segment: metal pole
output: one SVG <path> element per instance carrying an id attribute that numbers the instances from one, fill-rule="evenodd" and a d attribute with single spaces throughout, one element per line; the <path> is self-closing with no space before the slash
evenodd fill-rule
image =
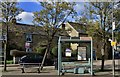
<path id="1" fill-rule="evenodd" d="M 113 76 L 114 77 L 115 75 L 115 66 L 114 53 L 114 46 L 112 46 L 112 57 L 113 61 L 112 59 L 113 66 L 112 68 Z M 114 5 L 113 0 L 112 2 L 112 28 L 113 26 L 113 13 L 114 9 L 113 11 Z M 112 30 L 112 40 L 114 43 L 114 36 L 113 27 Z"/>
<path id="2" fill-rule="evenodd" d="M 91 75 L 93 75 L 93 48 L 92 37 L 91 38 Z"/>
<path id="3" fill-rule="evenodd" d="M 61 42 L 60 44 L 61 37 L 59 37 L 58 46 L 58 75 L 60 75 L 61 67 L 62 69 L 61 62 Z"/>

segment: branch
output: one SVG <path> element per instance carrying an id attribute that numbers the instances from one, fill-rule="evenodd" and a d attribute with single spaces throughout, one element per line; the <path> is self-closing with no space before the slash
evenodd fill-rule
<path id="1" fill-rule="evenodd" d="M 58 3 L 57 1 L 56 12 L 55 17 L 55 21 L 53 25 L 55 25 L 57 21 L 57 17 L 58 11 Z"/>
<path id="2" fill-rule="evenodd" d="M 100 9 L 98 10 L 102 10 L 101 6 L 100 8 L 100 2 L 98 7 L 97 4 L 99 3 L 92 3 L 91 1 L 91 3 L 94 7 Z"/>
<path id="3" fill-rule="evenodd" d="M 73 11 L 70 11 L 67 16 L 66 16 L 62 22 L 58 27 L 59 27 L 65 22 L 68 17 L 72 12 Z"/>

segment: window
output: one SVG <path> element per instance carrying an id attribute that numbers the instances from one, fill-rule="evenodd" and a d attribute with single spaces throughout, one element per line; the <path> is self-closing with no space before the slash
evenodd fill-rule
<path id="1" fill-rule="evenodd" d="M 26 34 L 26 42 L 32 42 L 32 34 Z"/>

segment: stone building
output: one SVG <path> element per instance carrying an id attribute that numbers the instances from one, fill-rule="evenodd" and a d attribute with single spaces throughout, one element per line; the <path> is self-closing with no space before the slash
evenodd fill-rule
<path id="1" fill-rule="evenodd" d="M 22 51 L 26 51 L 25 44 L 27 42 L 31 43 L 30 44 L 30 52 L 33 51 L 31 52 L 36 52 L 36 48 L 39 47 L 46 47 L 47 43 L 46 44 L 47 40 L 46 42 L 47 38 L 46 33 L 44 32 L 41 26 L 27 25 L 29 24 L 14 23 L 16 24 L 11 24 L 11 26 L 8 25 L 8 45 L 7 54 L 9 57 L 6 58 L 8 59 L 12 59 L 12 57 L 10 57 L 10 49 L 11 50 L 15 49 L 18 50 Z M 2 24 L 2 34 L 5 35 L 6 33 L 7 26 L 3 23 Z M 57 44 L 57 35 L 54 40 L 53 46 Z M 28 39 L 29 37 L 29 41 Z"/>

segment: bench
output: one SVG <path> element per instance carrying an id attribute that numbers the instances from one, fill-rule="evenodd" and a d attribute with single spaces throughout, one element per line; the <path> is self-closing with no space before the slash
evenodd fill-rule
<path id="1" fill-rule="evenodd" d="M 88 62 L 79 63 L 75 62 L 62 62 L 62 73 L 69 72 L 78 73 L 82 74 L 86 71 L 88 71 L 90 73 L 91 64 L 90 63 L 90 58 Z"/>
<path id="2" fill-rule="evenodd" d="M 91 67 L 89 63 L 82 63 L 68 62 L 62 62 L 62 71 L 63 73 L 68 72 L 72 72 L 77 74 L 78 73 L 82 74 L 86 71 L 85 70 L 89 72 L 90 74 L 90 67 Z"/>
<path id="3" fill-rule="evenodd" d="M 38 73 L 40 73 L 40 67 L 41 63 L 20 63 L 20 67 L 17 67 L 22 70 L 22 73 L 25 73 L 24 69 L 27 68 L 33 68 L 37 69 Z"/>

